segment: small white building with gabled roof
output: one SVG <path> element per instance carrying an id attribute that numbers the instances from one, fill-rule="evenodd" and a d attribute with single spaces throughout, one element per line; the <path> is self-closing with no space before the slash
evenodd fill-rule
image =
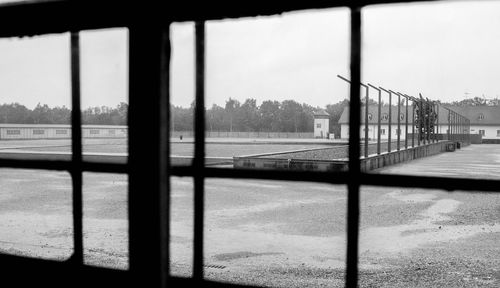
<path id="1" fill-rule="evenodd" d="M 313 113 L 314 121 L 314 137 L 317 138 L 328 138 L 329 132 L 329 118 L 330 114 L 325 111 L 326 110 L 320 109 Z"/>

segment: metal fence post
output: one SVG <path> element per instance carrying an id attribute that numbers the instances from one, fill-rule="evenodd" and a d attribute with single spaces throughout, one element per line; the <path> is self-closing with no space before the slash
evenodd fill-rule
<path id="1" fill-rule="evenodd" d="M 369 94 L 369 88 L 367 85 L 361 84 L 361 86 L 365 87 L 366 91 L 365 102 L 365 130 L 364 137 L 365 135 L 364 146 L 365 144 L 364 151 L 364 155 L 366 159 L 368 156 L 368 141 L 369 131 L 368 118 Z"/>
<path id="2" fill-rule="evenodd" d="M 401 119 L 400 115 L 401 115 L 400 109 L 401 99 L 400 93 L 396 94 L 398 95 L 398 119 L 397 142 L 398 140 L 397 147 L 398 152 L 400 149 L 400 142 L 401 128 L 401 124 L 400 126 Z"/>
<path id="3" fill-rule="evenodd" d="M 412 149 L 415 145 L 415 113 L 415 101 L 416 100 L 412 99 Z"/>
<path id="4" fill-rule="evenodd" d="M 388 152 L 392 151 L 391 150 L 391 137 L 392 133 L 391 129 L 392 115 L 392 93 L 389 89 L 389 103 L 388 120 Z"/>
<path id="5" fill-rule="evenodd" d="M 423 123 L 423 111 L 422 113 L 423 101 L 421 95 L 420 98 L 418 102 L 419 107 L 418 116 L 419 114 L 418 129 L 418 146 L 420 146 L 422 140 L 424 141 L 423 144 L 425 144 L 425 139 L 422 137 Z"/>
<path id="6" fill-rule="evenodd" d="M 381 153 L 381 109 L 381 104 L 382 106 L 381 99 L 381 89 L 378 88 L 373 85 L 369 84 L 367 85 L 378 91 L 378 113 L 377 120 L 377 154 L 380 155 Z"/>
<path id="7" fill-rule="evenodd" d="M 409 100 L 407 96 L 405 94 L 406 104 L 405 121 L 405 149 L 408 149 L 408 111 L 408 100 Z"/>

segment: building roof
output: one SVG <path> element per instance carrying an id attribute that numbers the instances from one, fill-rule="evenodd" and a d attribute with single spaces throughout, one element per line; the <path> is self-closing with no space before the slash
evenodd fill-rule
<path id="1" fill-rule="evenodd" d="M 319 117 L 317 118 L 324 117 L 328 117 L 331 115 L 328 113 L 323 109 L 319 109 L 315 111 L 314 110 L 313 115 L 315 117 Z"/>
<path id="2" fill-rule="evenodd" d="M 472 125 L 500 125 L 500 106 L 465 106 L 467 107 L 461 106 L 444 106 L 464 116 L 469 119 Z"/>
<path id="3" fill-rule="evenodd" d="M 448 124 L 448 111 L 444 108 L 447 108 L 469 119 L 472 125 L 500 125 L 500 107 L 496 106 L 447 106 L 441 105 L 439 111 L 439 124 Z M 368 106 L 369 118 L 368 123 L 373 124 L 378 123 L 378 106 L 374 105 Z M 349 120 L 349 108 L 346 106 L 339 120 L 339 124 L 348 124 Z M 387 115 L 381 119 L 381 124 L 388 123 L 388 118 L 389 106 L 380 107 L 382 116 Z M 398 122 L 397 113 L 397 105 L 391 107 L 391 123 L 394 124 Z M 406 123 L 406 107 L 402 105 L 401 108 L 401 123 Z M 413 111 L 411 106 L 409 106 L 409 115 L 408 122 L 412 124 L 413 116 Z M 364 105 L 361 112 L 361 123 L 364 123 Z"/>
<path id="4" fill-rule="evenodd" d="M 373 124 L 378 124 L 378 106 L 370 105 L 368 108 L 368 123 Z M 381 106 L 381 123 L 383 124 L 389 122 L 389 106 Z M 338 122 L 340 124 L 349 124 L 349 107 L 345 107 Z M 398 107 L 393 105 L 391 108 L 391 123 L 398 123 Z M 401 105 L 400 108 L 401 119 L 401 123 L 406 123 L 406 106 Z M 408 107 L 409 113 L 408 123 L 412 123 L 413 117 L 412 118 L 413 113 L 411 105 Z M 361 112 L 361 123 L 364 123 L 365 115 L 364 105 Z"/>

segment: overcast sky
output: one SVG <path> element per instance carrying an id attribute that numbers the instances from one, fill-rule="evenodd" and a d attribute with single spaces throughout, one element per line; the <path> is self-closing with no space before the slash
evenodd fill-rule
<path id="1" fill-rule="evenodd" d="M 426 97 L 448 101 L 483 95 L 488 98 L 500 97 L 500 2 L 448 2 L 371 6 L 363 9 L 363 80 L 411 95 L 421 93 Z M 262 101 L 292 99 L 315 106 L 322 106 L 340 101 L 348 96 L 348 85 L 336 77 L 337 73 L 348 77 L 349 41 L 349 9 L 328 9 L 328 10 L 287 13 L 282 16 L 262 17 L 208 22 L 206 35 L 207 69 L 206 90 L 208 107 L 215 103 L 222 106 L 230 96 L 243 102 L 246 98 L 256 98 L 259 105 Z M 0 39 L 0 103 L 18 102 L 32 108 L 39 102 L 51 106 L 70 106 L 69 34 L 17 39 Z M 123 28 L 82 33 L 82 106 L 115 106 L 120 102 L 127 101 L 127 56 L 127 31 Z M 172 101 L 174 105 L 189 106 L 194 96 L 194 30 L 192 23 L 178 23 L 171 26 L 172 47 L 171 78 Z"/>

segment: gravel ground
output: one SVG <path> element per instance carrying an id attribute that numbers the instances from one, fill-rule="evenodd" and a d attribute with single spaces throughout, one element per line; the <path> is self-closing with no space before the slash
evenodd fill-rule
<path id="1" fill-rule="evenodd" d="M 206 277 L 217 281 L 278 287 L 343 287 L 346 249 L 346 186 L 296 182 L 225 179 L 206 179 L 205 245 Z M 360 270 L 360 287 L 500 287 L 500 195 L 491 193 L 446 192 L 437 190 L 411 189 L 363 186 L 361 190 L 361 218 L 359 256 Z M 10 169 L 0 169 L 0 232 L 0 250 L 4 253 L 54 259 L 66 259 L 72 252 L 71 185 L 69 174 L 60 172 Z M 87 264 L 123 269 L 128 269 L 127 180 L 125 175 L 84 173 L 84 234 L 85 260 Z M 376 173 L 390 173 L 422 175 L 447 175 L 465 177 L 500 177 L 500 145 L 474 145 L 452 153 L 446 153 L 380 169 Z M 190 276 L 192 272 L 193 181 L 189 178 L 172 177 L 171 202 L 171 270 L 173 275 Z"/>

